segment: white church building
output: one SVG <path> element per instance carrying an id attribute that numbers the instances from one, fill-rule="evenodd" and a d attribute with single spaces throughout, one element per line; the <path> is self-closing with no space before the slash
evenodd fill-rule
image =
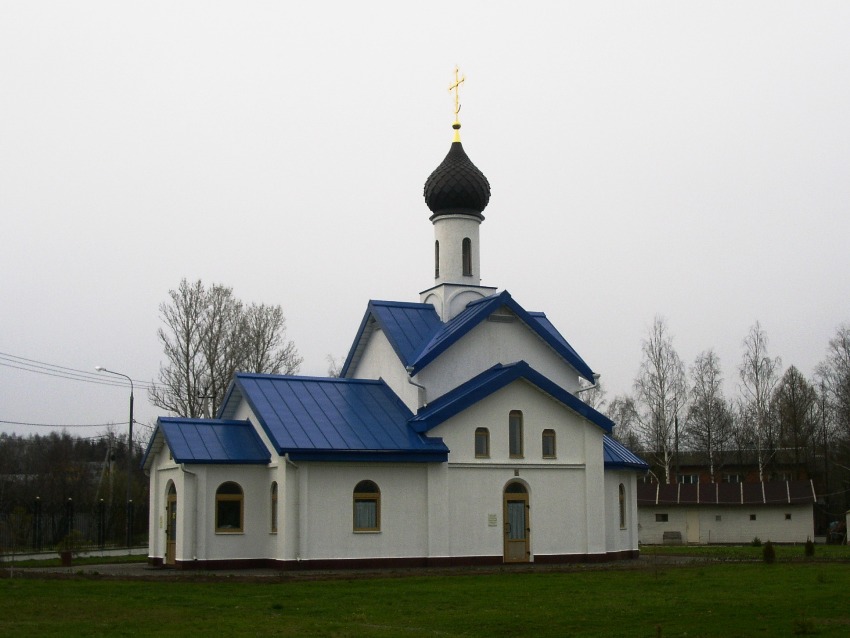
<path id="1" fill-rule="evenodd" d="M 369 301 L 339 379 L 236 373 L 215 419 L 160 418 L 142 461 L 150 482 L 149 563 L 187 568 L 274 566 L 283 569 L 541 563 L 610 560 L 638 556 L 637 481 L 648 465 L 610 437 L 614 423 L 581 400 L 580 379 L 592 384 L 599 378 L 542 313 L 526 311 L 508 292 L 481 285 L 479 229 L 490 194 L 489 182 L 468 158 L 456 132 L 448 155 L 425 182 L 425 197 L 434 227 L 434 281 L 417 302 Z"/>

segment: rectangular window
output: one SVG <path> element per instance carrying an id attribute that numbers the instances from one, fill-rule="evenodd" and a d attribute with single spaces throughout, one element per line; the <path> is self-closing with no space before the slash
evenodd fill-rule
<path id="1" fill-rule="evenodd" d="M 660 514 L 656 513 L 655 518 L 656 522 L 668 522 L 668 514 L 664 513 L 665 514 Z"/>
<path id="2" fill-rule="evenodd" d="M 217 503 L 216 518 L 216 531 L 221 532 L 242 532 L 241 515 L 242 504 L 241 500 L 219 500 Z"/>
<path id="3" fill-rule="evenodd" d="M 752 522 L 753 521 L 757 520 L 757 518 L 756 514 L 750 514 L 749 518 Z"/>
<path id="4" fill-rule="evenodd" d="M 679 476 L 677 481 L 681 484 L 699 484 L 699 474 L 684 474 Z"/>
<path id="5" fill-rule="evenodd" d="M 477 428 L 475 431 L 475 458 L 489 458 L 490 454 L 489 447 L 489 432 L 487 428 Z"/>
<path id="6" fill-rule="evenodd" d="M 785 520 L 792 520 L 792 514 L 790 513 L 786 513 L 785 516 Z"/>
<path id="7" fill-rule="evenodd" d="M 555 431 L 551 429 L 545 429 L 542 434 L 542 454 L 543 458 L 556 458 L 556 438 Z"/>
<path id="8" fill-rule="evenodd" d="M 739 474 L 724 474 L 722 479 L 724 483 L 742 483 L 742 476 Z"/>
<path id="9" fill-rule="evenodd" d="M 721 522 L 722 520 L 722 516 L 720 515 L 716 515 L 715 518 L 716 522 Z"/>
<path id="10" fill-rule="evenodd" d="M 523 419 L 521 411 L 511 411 L 509 415 L 509 453 L 511 458 L 523 458 Z"/>
<path id="11" fill-rule="evenodd" d="M 355 500 L 354 509 L 354 529 L 358 531 L 374 531 L 378 529 L 377 508 L 377 499 L 359 498 Z"/>
<path id="12" fill-rule="evenodd" d="M 273 481 L 271 489 L 271 533 L 277 533 L 278 529 L 278 483 Z"/>

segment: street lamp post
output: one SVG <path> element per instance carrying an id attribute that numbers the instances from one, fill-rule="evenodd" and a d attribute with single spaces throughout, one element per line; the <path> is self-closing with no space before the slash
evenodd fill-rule
<path id="1" fill-rule="evenodd" d="M 103 372 L 123 377 L 129 381 L 131 389 L 129 407 L 128 457 L 127 464 L 126 493 L 126 545 L 130 549 L 132 538 L 132 528 L 133 508 L 131 496 L 132 456 L 133 436 L 133 429 L 134 389 L 132 379 L 127 375 L 107 369 L 101 366 L 95 366 L 97 371 Z"/>

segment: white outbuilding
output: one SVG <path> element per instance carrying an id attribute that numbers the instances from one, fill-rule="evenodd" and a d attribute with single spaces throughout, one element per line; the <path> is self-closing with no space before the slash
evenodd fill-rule
<path id="1" fill-rule="evenodd" d="M 638 556 L 637 479 L 648 466 L 610 436 L 614 423 L 581 400 L 581 380 L 593 385 L 598 377 L 543 313 L 526 311 L 508 292 L 481 285 L 479 229 L 490 194 L 489 182 L 467 157 L 457 133 L 447 156 L 425 183 L 425 197 L 434 227 L 434 281 L 417 302 L 370 301 L 338 379 L 237 373 L 215 419 L 160 418 L 142 462 L 150 478 L 150 563 L 182 567 L 275 566 L 284 569 L 591 561 Z"/>

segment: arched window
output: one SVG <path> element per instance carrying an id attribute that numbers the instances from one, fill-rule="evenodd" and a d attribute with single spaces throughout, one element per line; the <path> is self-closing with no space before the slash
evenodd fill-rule
<path id="1" fill-rule="evenodd" d="M 355 486 L 353 496 L 353 531 L 358 532 L 375 532 L 380 531 L 380 490 L 374 482 L 367 480 L 360 482 Z"/>
<path id="2" fill-rule="evenodd" d="M 462 258 L 463 276 L 472 276 L 472 265 L 471 242 L 470 238 L 464 238 L 462 242 Z"/>
<path id="3" fill-rule="evenodd" d="M 475 458 L 489 458 L 490 454 L 490 443 L 489 430 L 486 428 L 480 427 L 475 430 L 475 437 L 474 441 L 475 447 Z"/>
<path id="4" fill-rule="evenodd" d="M 543 458 L 556 458 L 556 437 L 554 429 L 544 429 L 542 433 L 542 454 Z"/>
<path id="5" fill-rule="evenodd" d="M 242 489 L 236 482 L 225 482 L 220 485 L 216 492 L 216 509 L 215 532 L 220 533 L 243 533 L 243 522 L 244 518 L 243 505 L 244 498 Z"/>
<path id="6" fill-rule="evenodd" d="M 620 483 L 619 486 L 619 514 L 620 528 L 625 530 L 626 526 L 626 512 L 625 505 L 626 507 L 625 496 L 625 489 L 624 484 Z"/>
<path id="7" fill-rule="evenodd" d="M 434 262 L 435 264 L 435 278 L 439 278 L 440 274 L 440 270 L 439 259 L 440 255 L 439 252 L 439 241 L 435 240 Z"/>
<path id="8" fill-rule="evenodd" d="M 523 416 L 521 411 L 511 411 L 509 415 L 509 453 L 511 458 L 523 458 Z"/>
<path id="9" fill-rule="evenodd" d="M 270 495 L 271 501 L 271 523 L 270 527 L 272 533 L 277 533 L 278 529 L 278 482 L 272 482 Z"/>

